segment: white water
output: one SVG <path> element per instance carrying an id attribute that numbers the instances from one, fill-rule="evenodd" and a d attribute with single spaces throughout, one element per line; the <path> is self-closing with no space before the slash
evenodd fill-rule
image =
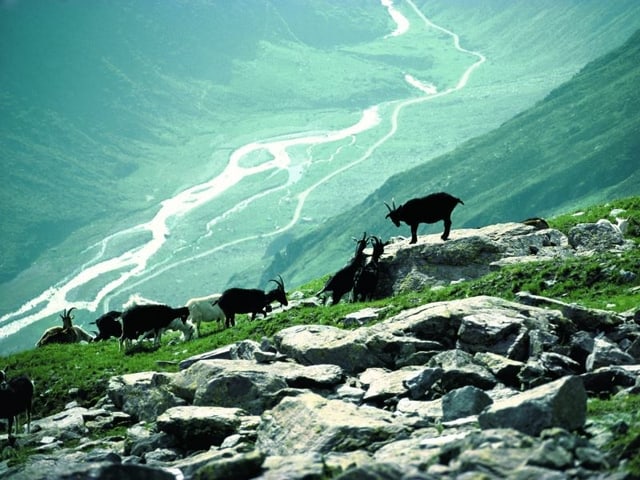
<path id="1" fill-rule="evenodd" d="M 370 157 L 373 152 L 396 133 L 400 111 L 407 106 L 433 99 L 464 88 L 472 72 L 485 61 L 485 57 L 479 53 L 461 48 L 457 34 L 434 24 L 423 15 L 412 1 L 407 2 L 426 26 L 450 35 L 457 50 L 475 56 L 478 60 L 465 70 L 455 86 L 440 92 L 432 84 L 422 82 L 407 74 L 403 80 L 427 95 L 397 102 L 391 112 L 389 130 L 367 148 L 361 156 L 319 180 L 296 196 L 296 207 L 287 225 L 267 234 L 261 233 L 237 239 L 181 261 L 176 261 L 166 265 L 150 265 L 154 257 L 162 248 L 170 234 L 169 220 L 178 218 L 206 204 L 246 178 L 271 170 L 288 172 L 288 182 L 276 188 L 250 196 L 208 223 L 207 231 L 210 236 L 213 225 L 263 196 L 285 188 L 301 178 L 303 172 L 298 165 L 294 165 L 287 150 L 295 146 L 327 143 L 349 138 L 354 139 L 360 134 L 382 124 L 378 106 L 373 106 L 363 111 L 358 122 L 339 130 L 311 134 L 302 132 L 284 139 L 255 141 L 233 151 L 223 172 L 206 183 L 197 185 L 161 202 L 158 212 L 149 221 L 115 233 L 90 248 L 99 247 L 98 252 L 91 261 L 82 266 L 79 273 L 63 279 L 23 305 L 17 310 L 0 317 L 0 339 L 10 336 L 26 326 L 71 307 L 96 311 L 102 301 L 108 307 L 109 296 L 124 289 L 129 290 L 183 263 L 193 261 L 258 237 L 279 235 L 292 227 L 300 220 L 308 195 L 321 185 Z M 107 257 L 107 248 L 114 239 L 147 231 L 151 239 L 118 255 Z M 69 293 L 107 274 L 113 277 L 114 272 L 121 272 L 117 278 L 106 283 L 90 299 L 69 301 Z M 389 37 L 402 35 L 410 29 L 410 23 L 394 6 L 392 0 L 380 0 L 398 27 Z M 265 151 L 271 155 L 270 160 L 252 167 L 241 167 L 241 160 L 256 151 Z"/>

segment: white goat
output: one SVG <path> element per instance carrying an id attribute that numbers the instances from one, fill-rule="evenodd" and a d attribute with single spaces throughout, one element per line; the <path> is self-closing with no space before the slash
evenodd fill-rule
<path id="1" fill-rule="evenodd" d="M 205 297 L 193 298 L 186 302 L 186 307 L 190 310 L 189 320 L 196 325 L 196 332 L 199 337 L 200 334 L 200 326 L 201 322 L 209 322 L 216 321 L 223 322 L 225 319 L 225 314 L 216 302 L 222 296 L 219 292 Z"/>

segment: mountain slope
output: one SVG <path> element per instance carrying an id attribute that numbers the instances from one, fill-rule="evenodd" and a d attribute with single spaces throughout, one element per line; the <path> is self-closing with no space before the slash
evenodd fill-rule
<path id="1" fill-rule="evenodd" d="M 532 216 L 547 216 L 580 204 L 640 193 L 640 172 L 637 167 L 640 148 L 640 94 L 637 89 L 640 79 L 640 30 L 621 47 L 589 64 L 570 81 L 551 92 L 545 99 L 492 132 L 469 141 L 453 151 L 390 179 L 364 202 L 328 222 L 322 227 L 292 242 L 277 255 L 265 277 L 278 272 L 296 284 L 327 273 L 345 263 L 353 249 L 349 238 L 365 231 L 384 236 L 410 234 L 407 226 L 397 229 L 384 217 L 387 212 L 382 202 L 395 198 L 397 203 L 434 191 L 445 190 L 463 199 L 466 206 L 459 206 L 453 214 L 453 227 L 478 226 L 496 222 L 519 220 Z M 440 224 L 432 227 L 421 226 L 421 233 L 443 228 Z"/>

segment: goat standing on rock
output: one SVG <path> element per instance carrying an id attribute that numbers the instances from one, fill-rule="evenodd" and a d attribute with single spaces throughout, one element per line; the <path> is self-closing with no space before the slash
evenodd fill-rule
<path id="1" fill-rule="evenodd" d="M 325 292 L 331 292 L 332 305 L 336 305 L 341 299 L 346 294 L 352 290 L 354 286 L 354 280 L 357 272 L 364 266 L 365 258 L 364 251 L 367 245 L 368 240 L 365 232 L 360 240 L 354 239 L 356 242 L 356 248 L 354 256 L 345 267 L 341 269 L 329 278 L 322 290 L 317 293 L 318 296 L 322 296 L 326 302 Z"/>
<path id="2" fill-rule="evenodd" d="M 444 192 L 429 194 L 425 197 L 412 199 L 397 208 L 394 201 L 392 209 L 385 201 L 385 204 L 389 211 L 385 218 L 390 218 L 396 227 L 400 227 L 400 221 L 409 225 L 411 229 L 411 244 L 417 243 L 417 231 L 419 223 L 426 223 L 430 224 L 442 220 L 444 223 L 444 231 L 441 237 L 443 240 L 447 240 L 449 236 L 451 225 L 451 213 L 457 205 L 459 203 L 464 205 L 463 201 L 456 197 Z"/>
<path id="3" fill-rule="evenodd" d="M 235 315 L 238 313 L 251 313 L 251 319 L 254 320 L 256 315 L 260 313 L 265 317 L 267 312 L 271 311 L 271 303 L 277 301 L 284 306 L 288 305 L 284 283 L 281 276 L 278 276 L 278 280 L 274 279 L 269 280 L 276 283 L 277 287 L 267 292 L 257 289 L 232 288 L 225 290 L 221 296 L 213 305 L 218 305 L 225 315 L 225 327 L 235 326 Z"/>
<path id="4" fill-rule="evenodd" d="M 354 279 L 353 296 L 353 302 L 370 300 L 375 291 L 378 282 L 379 272 L 379 260 L 384 252 L 385 243 L 379 238 L 371 235 L 370 239 L 372 243 L 372 252 L 369 259 L 361 269 L 357 271 Z"/>

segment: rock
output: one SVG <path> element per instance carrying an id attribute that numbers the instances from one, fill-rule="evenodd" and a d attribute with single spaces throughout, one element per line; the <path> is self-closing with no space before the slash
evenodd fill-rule
<path id="1" fill-rule="evenodd" d="M 113 377 L 108 381 L 107 394 L 115 406 L 138 420 L 153 421 L 162 413 L 169 408 L 186 404 L 183 400 L 175 395 L 166 388 L 167 378 L 166 374 L 160 374 L 153 372 L 138 373 Z"/>
<path id="2" fill-rule="evenodd" d="M 368 369 L 359 376 L 359 379 L 362 384 L 368 387 L 363 397 L 363 401 L 369 403 L 383 402 L 389 398 L 402 396 L 407 394 L 408 390 L 406 383 L 407 380 L 412 378 L 416 373 L 425 370 L 421 367 L 414 366 L 410 367 L 404 367 L 390 372 L 384 369 L 374 368 Z"/>
<path id="3" fill-rule="evenodd" d="M 632 365 L 637 361 L 630 355 L 621 350 L 616 344 L 608 340 L 609 339 L 599 337 L 594 340 L 593 350 L 586 360 L 586 371 L 592 371 L 604 366 L 617 365 Z"/>
<path id="4" fill-rule="evenodd" d="M 616 327 L 624 322 L 624 316 L 611 311 L 589 308 L 575 304 L 569 304 L 558 300 L 540 296 L 533 295 L 527 292 L 518 292 L 517 297 L 523 304 L 539 306 L 541 305 L 553 308 L 558 308 L 564 317 L 573 323 L 574 327 L 570 329 L 566 324 L 562 326 L 567 333 L 573 334 L 576 329 L 595 332 L 604 330 L 608 331 Z"/>
<path id="5" fill-rule="evenodd" d="M 482 410 L 493 402 L 490 396 L 482 390 L 472 386 L 466 386 L 451 391 L 442 396 L 443 421 L 448 421 L 473 415 L 478 415 Z"/>
<path id="6" fill-rule="evenodd" d="M 462 279 L 475 279 L 505 264 L 513 263 L 514 257 L 518 261 L 533 261 L 573 255 L 573 249 L 569 246 L 566 236 L 557 230 L 551 229 L 538 230 L 534 227 L 520 223 L 507 223 L 475 229 L 459 229 L 452 231 L 450 239 L 443 243 L 437 234 L 420 236 L 416 244 L 410 245 L 403 241 L 391 243 L 385 247 L 385 252 L 380 261 L 380 277 L 376 294 L 383 297 L 416 288 L 416 283 L 420 286 L 445 284 Z"/>
<path id="7" fill-rule="evenodd" d="M 231 455 L 227 451 L 215 458 L 213 458 L 206 464 L 197 469 L 191 477 L 195 480 L 222 480 L 240 478 L 253 478 L 261 472 L 263 462 L 265 457 L 260 451 L 255 449 L 248 452 L 237 452 Z"/>
<path id="8" fill-rule="evenodd" d="M 149 426 L 142 424 L 137 424 L 128 429 L 124 444 L 124 455 L 129 456 L 143 457 L 148 453 L 158 449 L 176 448 L 177 444 L 177 439 L 163 432 L 152 431 Z"/>
<path id="9" fill-rule="evenodd" d="M 449 350 L 438 354 L 429 361 L 429 367 L 434 368 L 439 368 L 443 370 L 443 375 L 439 382 L 443 392 L 447 392 L 468 385 L 476 386 L 481 389 L 491 389 L 496 385 L 497 381 L 491 372 L 482 365 L 476 362 L 471 354 L 460 350 Z"/>
<path id="10" fill-rule="evenodd" d="M 581 223 L 571 228 L 568 235 L 569 244 L 574 248 L 578 250 L 603 250 L 613 248 L 623 244 L 624 240 L 621 231 L 606 220 L 601 220 L 596 223 Z"/>
<path id="11" fill-rule="evenodd" d="M 586 405 L 587 397 L 581 378 L 574 376 L 570 376 L 535 388 L 507 399 L 497 401 L 479 415 L 479 422 L 482 429 L 495 428 L 513 428 L 531 435 L 538 435 L 546 428 L 557 427 L 572 430 L 582 427 L 586 419 Z"/>
<path id="12" fill-rule="evenodd" d="M 180 362 L 179 365 L 180 371 L 188 368 L 195 363 L 204 360 L 224 359 L 228 360 L 232 360 L 232 354 L 234 345 L 226 345 L 228 346 L 221 347 L 215 350 L 192 356 Z"/>
<path id="13" fill-rule="evenodd" d="M 566 356 L 552 352 L 543 352 L 540 356 L 539 360 L 543 367 L 549 373 L 551 378 L 558 378 L 571 375 L 575 375 L 582 373 L 583 369 L 579 363 Z"/>
<path id="14" fill-rule="evenodd" d="M 518 375 L 524 365 L 522 362 L 516 361 L 501 355 L 488 352 L 478 352 L 473 357 L 476 362 L 486 367 L 499 381 L 508 386 L 513 387 L 520 387 L 520 382 Z"/>
<path id="15" fill-rule="evenodd" d="M 371 307 L 347 314 L 341 322 L 346 326 L 360 326 L 377 319 L 380 309 L 370 308 Z"/>
<path id="16" fill-rule="evenodd" d="M 342 381 L 344 374 L 342 369 L 335 365 L 317 365 L 305 366 L 289 362 L 278 362 L 267 364 L 261 364 L 246 360 L 227 361 L 223 360 L 202 360 L 172 377 L 170 387 L 174 393 L 189 402 L 203 406 L 238 407 L 252 413 L 259 414 L 279 400 L 279 392 L 286 388 L 325 388 L 332 387 Z"/>
<path id="17" fill-rule="evenodd" d="M 264 472 L 257 478 L 261 480 L 302 479 L 306 478 L 311 479 L 315 478 L 320 479 L 325 477 L 325 467 L 323 455 L 316 452 L 310 452 L 284 456 L 279 456 L 275 455 L 267 457 L 262 467 Z"/>
<path id="18" fill-rule="evenodd" d="M 287 387 L 286 382 L 280 377 L 264 372 L 240 372 L 230 373 L 213 378 L 205 385 L 197 390 L 194 399 L 194 404 L 201 406 L 208 405 L 224 407 L 233 407 L 237 406 L 253 414 L 259 414 L 273 405 L 277 398 L 279 392 Z"/>
<path id="19" fill-rule="evenodd" d="M 600 395 L 604 393 L 617 393 L 618 389 L 631 387 L 635 385 L 638 378 L 638 372 L 628 371 L 618 366 L 608 366 L 599 368 L 595 370 L 581 375 L 585 388 L 588 392 Z"/>
<path id="20" fill-rule="evenodd" d="M 335 400 L 328 400 L 314 393 L 305 393 L 296 397 L 286 397 L 269 412 L 264 414 L 258 430 L 257 448 L 269 455 L 294 455 L 313 451 L 321 453 L 336 452 L 347 452 L 355 450 L 372 450 L 392 440 L 408 436 L 409 429 L 391 414 L 376 408 L 366 408 Z"/>
<path id="21" fill-rule="evenodd" d="M 339 366 L 349 373 L 356 373 L 370 367 L 384 367 L 383 362 L 367 349 L 361 331 L 347 331 L 334 327 L 321 325 L 291 327 L 280 331 L 274 337 L 276 348 L 284 354 L 303 365 L 324 364 L 331 364 Z"/>
<path id="22" fill-rule="evenodd" d="M 417 370 L 412 374 L 404 378 L 403 382 L 405 386 L 409 391 L 410 397 L 413 399 L 422 399 L 433 386 L 437 382 L 441 379 L 444 373 L 442 368 L 437 367 L 435 368 L 425 368 Z"/>
<path id="23" fill-rule="evenodd" d="M 225 438 L 239 431 L 243 420 L 242 416 L 247 416 L 246 412 L 238 408 L 207 407 L 197 406 L 172 407 L 158 417 L 156 424 L 158 429 L 174 437 L 182 448 L 193 450 L 207 449 L 213 445 L 220 445 Z"/>
<path id="24" fill-rule="evenodd" d="M 463 317 L 460 328 L 458 332 L 458 340 L 457 347 L 470 353 L 483 352 L 490 352 L 502 355 L 506 354 L 511 350 L 525 320 L 525 317 L 511 316 L 498 316 L 482 312 L 484 313 L 472 314 Z"/>

